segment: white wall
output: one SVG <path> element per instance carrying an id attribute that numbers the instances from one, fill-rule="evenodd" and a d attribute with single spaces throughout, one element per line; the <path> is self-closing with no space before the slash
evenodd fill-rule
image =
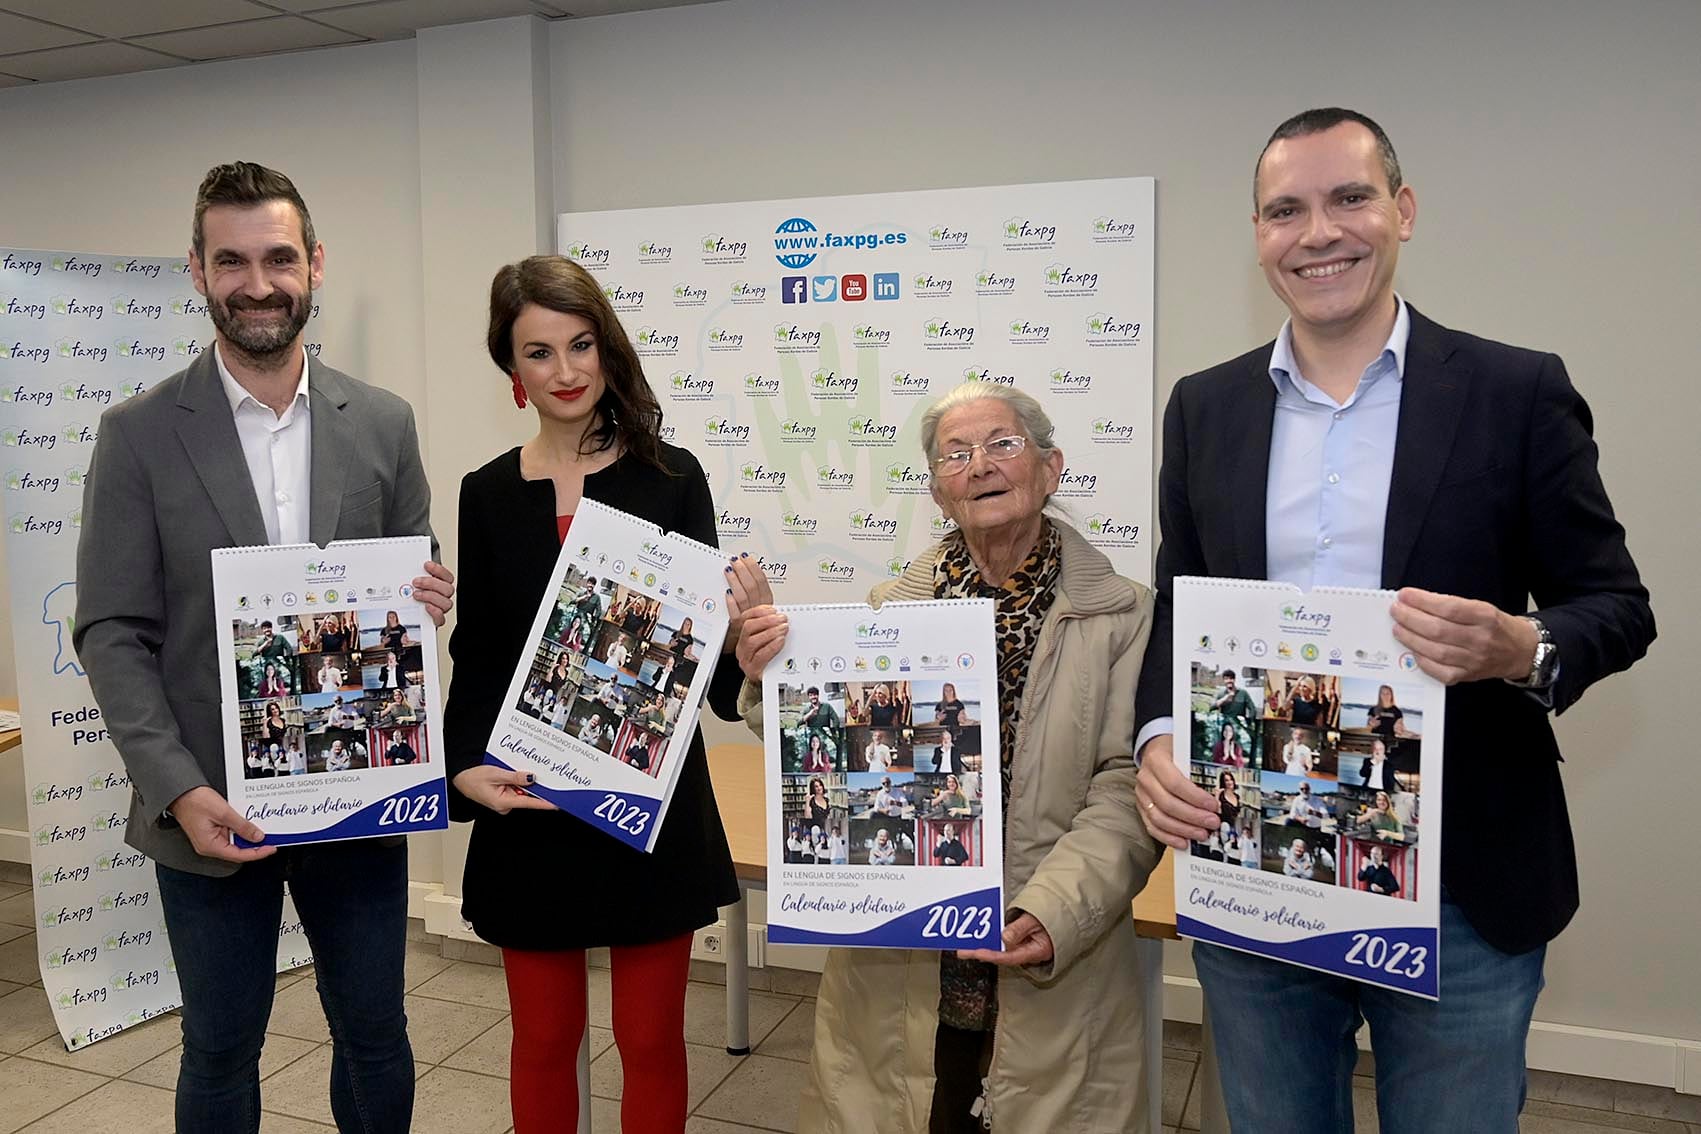
<path id="1" fill-rule="evenodd" d="M 1421 207 L 1399 284 L 1413 302 L 1445 323 L 1562 353 L 1596 413 L 1604 474 L 1654 597 L 1663 636 L 1635 675 L 1606 681 L 1560 722 L 1583 870 L 1584 912 L 1551 951 L 1541 1020 L 1701 1041 L 1701 995 L 1688 948 L 1701 934 L 1688 824 L 1701 789 L 1683 705 L 1701 608 L 1685 581 L 1701 550 L 1688 489 L 1701 475 L 1690 426 L 1698 402 L 1685 332 L 1701 293 L 1690 259 L 1701 243 L 1701 149 L 1693 113 L 1701 94 L 1690 54 L 1701 37 L 1701 9 L 1684 0 L 1616 8 L 1548 0 L 1439 0 L 1420 9 L 1325 0 L 1226 0 L 1184 7 L 1094 0 L 866 0 L 853 4 L 735 1 L 550 25 L 555 207 L 584 209 L 1143 174 L 1159 178 L 1157 358 L 1162 398 L 1177 377 L 1265 341 L 1282 317 L 1255 266 L 1248 222 L 1251 161 L 1274 123 L 1303 106 L 1345 102 L 1380 118 L 1398 146 Z M 489 408 L 491 371 L 425 377 L 421 238 L 420 186 L 418 73 L 414 45 L 393 43 L 0 92 L 0 244 L 178 255 L 199 174 L 237 155 L 280 166 L 300 183 L 328 246 L 338 366 L 413 397 L 430 441 L 430 410 L 458 415 L 454 460 L 428 453 L 438 531 L 449 535 L 465 450 L 494 454 L 520 437 L 523 423 Z M 0 756 L 0 826 L 23 826 L 14 756 Z M 484 312 L 430 310 L 428 319 L 476 342 Z M 469 181 L 539 175 L 468 164 Z M 472 275 L 532 249 L 491 249 Z M 415 878 L 443 877 L 429 856 L 415 859 Z"/>

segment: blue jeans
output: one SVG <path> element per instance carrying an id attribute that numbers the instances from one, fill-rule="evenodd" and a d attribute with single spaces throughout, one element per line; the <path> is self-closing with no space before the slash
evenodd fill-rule
<path id="1" fill-rule="evenodd" d="M 1516 1134 L 1525 1092 L 1525 1045 L 1535 1003 L 1541 989 L 1545 947 L 1515 957 L 1493 948 L 1471 928 L 1457 905 L 1444 899 L 1440 907 L 1440 1001 L 1431 1001 L 1196 941 L 1192 955 L 1211 1019 L 1227 1115 L 1232 1129 L 1260 1134 L 1352 1134 L 1352 1075 L 1358 1055 L 1354 1034 L 1362 1021 L 1369 1021 L 1374 1048 L 1379 1124 L 1384 1134 L 1465 1131 Z"/>
<path id="2" fill-rule="evenodd" d="M 226 877 L 208 877 L 156 864 L 159 891 L 182 992 L 183 1046 L 176 1097 L 177 1131 L 259 1131 L 260 1097 L 258 1063 L 272 1006 L 284 886 L 287 881 L 314 958 L 318 990 L 333 1040 L 329 1098 L 338 1129 L 371 1133 L 408 1131 L 413 1108 L 414 1070 L 403 1008 L 407 894 L 407 846 L 359 840 L 285 848 Z"/>

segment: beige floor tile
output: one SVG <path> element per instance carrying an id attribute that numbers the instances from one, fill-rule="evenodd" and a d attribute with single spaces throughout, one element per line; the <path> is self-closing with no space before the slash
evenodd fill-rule
<path id="1" fill-rule="evenodd" d="M 67 1051 L 57 1034 L 41 1041 L 22 1053 L 25 1057 L 110 1077 L 120 1076 L 181 1043 L 181 1023 L 176 1015 L 167 1015 L 149 1020 L 74 1052 Z"/>
<path id="2" fill-rule="evenodd" d="M 1375 1076 L 1375 1062 L 1373 1052 L 1361 1049 L 1358 1054 L 1358 1058 L 1353 1072 L 1354 1076 L 1370 1080 L 1373 1085 Z"/>
<path id="3" fill-rule="evenodd" d="M 316 1042 L 268 1033 L 261 1053 L 259 1070 L 262 1081 L 319 1046 Z M 169 1089 L 175 1089 L 181 1056 L 181 1043 L 125 1074 L 124 1079 Z"/>
<path id="4" fill-rule="evenodd" d="M 440 954 L 440 945 L 415 942 L 410 940 L 406 946 L 404 980 L 404 989 L 412 992 L 417 986 L 442 972 L 455 963 Z"/>
<path id="5" fill-rule="evenodd" d="M 0 1059 L 0 1098 L 5 1101 L 0 1110 L 0 1134 L 9 1134 L 107 1083 L 107 1079 L 89 1073 L 15 1057 Z"/>
<path id="6" fill-rule="evenodd" d="M 722 986 L 726 985 L 726 965 L 717 962 L 695 959 L 691 961 L 688 977 L 691 981 Z M 764 968 L 747 969 L 747 987 L 752 990 L 771 991 L 773 970 Z"/>
<path id="7" fill-rule="evenodd" d="M 507 988 L 504 970 L 499 966 L 484 965 L 465 961 L 456 961 L 412 990 L 413 995 L 451 1001 L 456 1003 L 496 1009 L 505 1013 L 509 1007 Z"/>
<path id="8" fill-rule="evenodd" d="M 0 899 L 9 898 L 22 893 L 30 892 L 32 888 L 30 884 L 23 882 L 16 882 L 0 879 Z"/>
<path id="9" fill-rule="evenodd" d="M 436 1067 L 418 1081 L 415 1101 L 413 1134 L 497 1134 L 508 1129 L 512 1121 L 508 1081 L 449 1068 Z M 608 1126 L 601 1129 L 616 1131 L 619 1126 Z"/>
<path id="10" fill-rule="evenodd" d="M 511 1018 L 505 1016 L 494 1026 L 441 1062 L 443 1066 L 506 1078 L 510 1072 L 512 1037 Z M 589 1038 L 589 1058 L 594 1061 L 613 1045 L 613 1034 L 607 1029 L 591 1027 Z"/>
<path id="11" fill-rule="evenodd" d="M 335 1124 L 329 1101 L 329 1078 L 332 1050 L 326 1042 L 293 1061 L 269 1078 L 262 1086 L 262 1110 L 291 1117 L 326 1124 Z"/>
<path id="12" fill-rule="evenodd" d="M 1163 1062 L 1161 1120 L 1163 1124 L 1176 1125 L 1181 1123 L 1188 1104 L 1188 1097 L 1195 1075 L 1197 1064 L 1191 1061 L 1165 1058 Z"/>
<path id="13" fill-rule="evenodd" d="M 261 1134 L 335 1134 L 335 1127 L 330 1125 L 315 1123 L 276 1114 L 262 1113 Z"/>
<path id="14" fill-rule="evenodd" d="M 688 1119 L 685 1128 L 685 1134 L 750 1134 L 763 1128 L 728 1122 L 697 1115 Z"/>
<path id="15" fill-rule="evenodd" d="M 10 883 L 29 885 L 31 881 L 31 865 L 27 862 L 6 861 L 0 861 L 0 879 Z"/>
<path id="16" fill-rule="evenodd" d="M 0 979 L 27 985 L 40 983 L 40 957 L 37 954 L 37 939 L 34 931 L 25 930 L 0 944 Z"/>
<path id="17" fill-rule="evenodd" d="M 86 1134 L 91 1131 L 122 1131 L 126 1134 L 172 1134 L 175 1127 L 175 1099 L 172 1092 L 143 1084 L 113 1080 L 24 1128 L 26 1134 Z"/>
<path id="18" fill-rule="evenodd" d="M 493 966 L 501 966 L 501 950 L 497 947 L 481 941 L 464 941 L 456 939 L 445 939 L 442 948 L 444 957 L 454 960 L 461 960 Z"/>
<path id="19" fill-rule="evenodd" d="M 1688 1123 L 1701 1123 L 1701 1095 L 1680 1095 L 1671 1089 L 1631 1083 L 1614 1083 L 1614 1109 L 1622 1113 L 1679 1120 Z"/>
<path id="20" fill-rule="evenodd" d="M 734 1122 L 760 1120 L 765 1128 L 782 1131 L 794 1131 L 798 1120 L 798 1100 L 807 1080 L 808 1068 L 803 1063 L 759 1055 L 742 1058 L 740 1064 L 697 1109 L 702 1116 Z"/>
<path id="21" fill-rule="evenodd" d="M 1179 1049 L 1197 1053 L 1201 1050 L 1202 1036 L 1200 1025 L 1177 1021 L 1165 1020 L 1163 1024 L 1163 1043 L 1165 1047 Z"/>
<path id="22" fill-rule="evenodd" d="M 1527 1098 L 1532 1101 L 1539 1101 L 1611 1111 L 1614 1104 L 1614 1084 L 1610 1080 L 1535 1070 L 1527 1072 Z"/>
<path id="23" fill-rule="evenodd" d="M 22 927 L 36 928 L 35 911 L 33 891 L 27 889 L 0 900 L 0 922 Z"/>
<path id="24" fill-rule="evenodd" d="M 0 923 L 0 943 L 8 942 L 34 930 L 29 928 Z"/>
<path id="25" fill-rule="evenodd" d="M 724 988 L 692 983 L 687 985 L 686 998 L 685 1036 L 688 1042 L 722 1047 L 726 1046 L 726 997 Z M 798 1002 L 796 998 L 778 996 L 753 990 L 749 995 L 749 1038 L 752 1045 L 758 1045 L 779 1024 Z"/>
<path id="26" fill-rule="evenodd" d="M 13 984 L 13 991 L 0 998 L 0 1053 L 15 1053 L 23 1051 L 46 1038 L 56 1036 L 57 1032 L 48 997 L 43 989 Z"/>
<path id="27" fill-rule="evenodd" d="M 687 1110 L 694 1110 L 739 1064 L 742 1058 L 729 1055 L 720 1047 L 687 1044 L 688 1081 Z M 596 1097 L 615 1099 L 624 1097 L 623 1066 L 618 1049 L 610 1047 L 591 1064 L 591 1093 Z"/>
<path id="28" fill-rule="evenodd" d="M 776 967 L 767 970 L 770 976 L 770 990 L 777 994 L 806 996 L 812 998 L 816 996 L 822 973 L 817 972 Z"/>
<path id="29" fill-rule="evenodd" d="M 267 1032 L 321 1043 L 329 1040 L 329 1031 L 314 979 L 303 979 L 289 985 L 276 993 L 267 1028 Z"/>
<path id="30" fill-rule="evenodd" d="M 1356 1134 L 1379 1134 L 1379 1119 L 1377 1114 L 1375 1093 L 1373 1088 L 1362 1086 L 1355 1086 L 1353 1090 L 1353 1100 Z"/>
<path id="31" fill-rule="evenodd" d="M 502 1020 L 507 1013 L 490 1008 L 409 994 L 405 999 L 409 1037 L 416 1060 L 432 1064 L 439 1063 Z"/>
<path id="32" fill-rule="evenodd" d="M 591 1101 L 592 1132 L 618 1132 L 622 1130 L 620 1105 L 618 1101 L 593 1097 Z"/>
<path id="33" fill-rule="evenodd" d="M 802 1001 L 753 1049 L 760 1054 L 804 1062 L 808 1062 L 812 1053 L 815 1018 L 815 999 L 811 998 Z"/>
<path id="34" fill-rule="evenodd" d="M 26 986 L 26 985 L 12 981 L 0 980 L 0 999 L 5 996 Z"/>
<path id="35" fill-rule="evenodd" d="M 1526 1103 L 1520 1127 L 1526 1131 L 1541 1127 L 1530 1125 L 1536 1121 L 1564 1123 L 1563 1130 L 1576 1126 L 1591 1130 L 1632 1131 L 1642 1134 L 1688 1134 L 1687 1123 L 1670 1119 L 1633 1115 L 1587 1107 L 1574 1106 L 1530 1098 Z"/>

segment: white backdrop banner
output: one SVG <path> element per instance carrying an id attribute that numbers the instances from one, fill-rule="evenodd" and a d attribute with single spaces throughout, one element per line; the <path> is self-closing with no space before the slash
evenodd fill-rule
<path id="1" fill-rule="evenodd" d="M 212 342 L 205 300 L 194 291 L 185 260 L 0 248 L 0 459 L 4 459 L 5 530 L 23 734 L 38 951 L 44 985 L 66 1046 L 79 1048 L 178 1006 L 180 995 L 150 861 L 123 842 L 131 788 L 72 647 L 75 563 L 84 479 L 102 412 L 180 370 Z M 310 963 L 309 945 L 287 901 L 279 933 L 279 970 Z"/>
<path id="2" fill-rule="evenodd" d="M 1132 579 L 1150 582 L 1154 182 L 1150 177 L 759 202 L 561 214 L 557 247 L 597 275 L 632 338 L 665 413 L 664 438 L 697 453 L 715 490 L 721 546 L 760 555 L 782 601 L 859 602 L 872 584 L 894 575 L 947 528 L 930 497 L 919 423 L 924 408 L 967 378 L 1012 385 L 1034 395 L 1052 416 L 1067 461 L 1058 497 L 1083 533 Z"/>

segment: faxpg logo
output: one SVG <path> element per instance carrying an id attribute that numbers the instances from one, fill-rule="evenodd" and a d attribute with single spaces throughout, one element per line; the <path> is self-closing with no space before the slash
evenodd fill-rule
<path id="1" fill-rule="evenodd" d="M 704 264 L 718 264 L 743 263 L 748 251 L 748 241 L 727 238 L 715 233 L 703 235 L 700 242 L 701 259 Z"/>
<path id="2" fill-rule="evenodd" d="M 48 305 L 51 311 L 58 316 L 68 316 L 84 318 L 93 321 L 101 321 L 106 311 L 106 305 L 102 303 L 94 303 L 73 295 L 59 295 L 51 298 Z"/>
<path id="3" fill-rule="evenodd" d="M 978 367 L 972 366 L 965 369 L 962 376 L 964 381 L 979 381 L 1012 387 L 1015 385 L 1015 376 L 1010 373 L 1001 371 L 988 367 Z"/>
<path id="4" fill-rule="evenodd" d="M 763 463 L 746 461 L 739 468 L 739 480 L 741 487 L 750 492 L 768 493 L 781 491 L 785 487 L 787 475 L 786 470 L 768 468 Z"/>
<path id="5" fill-rule="evenodd" d="M 1088 296 L 1096 294 L 1099 282 L 1099 273 L 1055 261 L 1045 269 L 1043 291 L 1049 296 L 1057 297 L 1074 296 Z"/>
<path id="6" fill-rule="evenodd" d="M 0 255 L 0 271 L 12 272 L 29 277 L 39 276 L 43 267 L 43 262 L 38 259 L 31 259 L 22 257 L 9 252 Z"/>
<path id="7" fill-rule="evenodd" d="M 742 349 L 744 338 L 743 334 L 716 326 L 709 328 L 706 337 L 709 351 L 736 351 Z"/>
<path id="8" fill-rule="evenodd" d="M 760 304 L 766 301 L 768 289 L 765 285 L 754 284 L 743 280 L 737 280 L 731 285 L 729 298 L 733 304 Z"/>
<path id="9" fill-rule="evenodd" d="M 27 301 L 15 296 L 7 298 L 4 307 L 4 314 L 9 317 L 39 320 L 43 319 L 47 311 L 47 304 L 41 302 Z"/>
<path id="10" fill-rule="evenodd" d="M 877 349 L 889 346 L 892 340 L 892 329 L 871 323 L 858 323 L 853 328 L 853 347 L 860 349 Z"/>
<path id="11" fill-rule="evenodd" d="M 795 511 L 788 511 L 782 515 L 782 534 L 798 536 L 812 536 L 817 534 L 819 526 L 818 519 Z"/>
<path id="12" fill-rule="evenodd" d="M 116 259 L 109 262 L 110 270 L 118 274 L 137 274 L 149 279 L 156 279 L 161 273 L 163 264 L 159 262 L 147 262 L 133 259 Z"/>
<path id="13" fill-rule="evenodd" d="M 881 422 L 871 416 L 860 415 L 851 417 L 847 423 L 847 440 L 854 446 L 890 446 L 895 443 L 897 428 L 895 424 Z"/>
<path id="14" fill-rule="evenodd" d="M 637 250 L 638 263 L 650 265 L 671 263 L 673 252 L 673 246 L 655 241 L 647 240 L 639 243 Z"/>
<path id="15" fill-rule="evenodd" d="M 1089 541 L 1099 546 L 1120 547 L 1137 547 L 1140 528 L 1138 524 L 1121 520 L 1110 514 L 1095 513 L 1087 518 L 1087 533 Z"/>
<path id="16" fill-rule="evenodd" d="M 599 270 L 606 268 L 610 262 L 610 250 L 607 246 L 584 240 L 571 240 L 566 242 L 566 255 L 586 269 Z"/>
<path id="17" fill-rule="evenodd" d="M 706 305 L 707 295 L 707 287 L 683 281 L 674 285 L 671 294 L 673 306 L 678 307 L 700 307 Z"/>
<path id="18" fill-rule="evenodd" d="M 24 429 L 8 429 L 0 432 L 0 443 L 8 447 L 53 449 L 61 437 L 58 433 Z"/>
<path id="19" fill-rule="evenodd" d="M 1086 320 L 1086 341 L 1088 346 L 1133 346 L 1139 344 L 1142 323 L 1111 312 L 1096 312 Z"/>
<path id="20" fill-rule="evenodd" d="M 982 296 L 1010 295 L 1014 293 L 1016 285 L 1016 274 L 1012 271 L 990 268 L 984 268 L 975 276 L 976 294 Z"/>
<path id="21" fill-rule="evenodd" d="M 893 516 L 883 516 L 871 509 L 858 509 L 851 512 L 848 517 L 848 534 L 852 540 L 889 542 L 897 537 L 898 521 Z"/>
<path id="22" fill-rule="evenodd" d="M 959 250 L 967 247 L 971 235 L 967 228 L 947 223 L 931 226 L 928 231 L 929 247 L 935 250 Z"/>
<path id="23" fill-rule="evenodd" d="M 206 300 L 198 295 L 186 295 L 174 298 L 169 301 L 168 309 L 173 316 L 190 317 L 206 316 L 209 310 Z"/>
<path id="24" fill-rule="evenodd" d="M 670 374 L 668 392 L 671 399 L 675 401 L 697 401 L 706 400 L 713 397 L 715 390 L 715 379 L 706 377 L 701 377 L 693 372 L 680 370 Z"/>
<path id="25" fill-rule="evenodd" d="M 818 488 L 830 491 L 847 491 L 854 487 L 855 476 L 854 471 L 840 468 L 831 464 L 821 464 L 816 468 L 816 484 Z"/>
<path id="26" fill-rule="evenodd" d="M 86 864 L 71 866 L 58 864 L 46 867 L 39 871 L 36 876 L 38 885 L 45 888 L 65 883 L 85 883 L 91 875 L 91 867 Z"/>
<path id="27" fill-rule="evenodd" d="M 1011 345 L 1046 345 L 1049 341 L 1051 325 L 1017 317 L 1007 323 L 1008 340 Z"/>
<path id="28" fill-rule="evenodd" d="M 817 400 L 842 400 L 854 397 L 859 387 L 859 378 L 854 375 L 842 375 L 830 368 L 820 368 L 810 374 L 810 396 Z"/>
<path id="29" fill-rule="evenodd" d="M 1094 418 L 1091 424 L 1091 440 L 1098 444 L 1127 444 L 1133 441 L 1136 427 L 1131 423 L 1121 422 L 1109 417 Z"/>
<path id="30" fill-rule="evenodd" d="M 1007 250 L 1028 250 L 1049 249 L 1055 244 L 1056 226 L 1016 215 L 1005 222 L 1002 229 L 1003 245 Z"/>
<path id="31" fill-rule="evenodd" d="M 816 439 L 818 431 L 817 426 L 795 419 L 786 419 L 781 426 L 781 439 L 783 443 L 794 444 L 810 444 Z"/>
<path id="32" fill-rule="evenodd" d="M 740 537 L 747 536 L 751 530 L 753 519 L 750 515 L 732 513 L 724 509 L 718 513 L 716 520 L 717 535 L 724 537 Z"/>
<path id="33" fill-rule="evenodd" d="M 145 303 L 131 296 L 125 295 L 117 295 L 110 300 L 111 311 L 115 315 L 144 318 L 156 321 L 162 317 L 164 306 L 158 303 Z"/>
<path id="34" fill-rule="evenodd" d="M 917 466 L 902 462 L 893 462 L 886 467 L 884 484 L 890 493 L 905 495 L 924 495 L 928 493 L 931 480 L 930 474 L 925 466 Z"/>
<path id="35" fill-rule="evenodd" d="M 64 531 L 68 521 L 64 518 L 51 517 L 30 513 L 17 513 L 8 518 L 7 528 L 13 535 L 22 536 L 30 535 L 58 536 Z M 81 522 L 70 526 L 79 527 Z M 80 511 L 78 515 L 80 521 Z"/>
<path id="36" fill-rule="evenodd" d="M 92 387 L 82 383 L 72 384 L 68 383 L 61 386 L 60 395 L 65 401 L 86 401 L 106 405 L 112 401 L 113 391 L 106 387 Z"/>
<path id="37" fill-rule="evenodd" d="M 1097 475 L 1077 466 L 1066 465 L 1060 476 L 1057 495 L 1064 497 L 1090 497 L 1096 495 Z"/>
<path id="38" fill-rule="evenodd" d="M 844 563 L 832 557 L 823 557 L 817 561 L 817 579 L 823 582 L 840 583 L 848 583 L 854 581 L 855 571 L 854 564 Z"/>
<path id="39" fill-rule="evenodd" d="M 155 344 L 145 343 L 138 339 L 117 340 L 113 346 L 120 357 L 137 359 L 144 358 L 162 362 L 167 357 L 167 345 L 162 343 Z"/>
<path id="40" fill-rule="evenodd" d="M 912 293 L 919 298 L 948 298 L 952 293 L 954 282 L 950 277 L 937 276 L 925 271 L 914 276 L 911 281 Z"/>
<path id="41" fill-rule="evenodd" d="M 704 426 L 704 435 L 707 444 L 720 446 L 739 445 L 749 441 L 751 434 L 750 426 L 733 422 L 722 414 L 706 418 Z"/>
<path id="42" fill-rule="evenodd" d="M 820 347 L 822 335 L 820 330 L 805 329 L 794 323 L 781 323 L 774 326 L 774 345 L 779 353 L 803 353 L 812 352 Z"/>
<path id="43" fill-rule="evenodd" d="M 1136 225 L 1134 221 L 1111 215 L 1102 215 L 1094 218 L 1091 224 L 1091 238 L 1096 243 L 1125 243 L 1133 240 L 1136 233 Z"/>
<path id="44" fill-rule="evenodd" d="M 103 364 L 107 361 L 109 354 L 107 347 L 88 344 L 79 339 L 62 339 L 56 340 L 54 350 L 59 358 Z"/>
<path id="45" fill-rule="evenodd" d="M 642 309 L 646 293 L 641 289 L 630 288 L 620 284 L 610 283 L 603 286 L 605 296 L 616 311 L 633 311 Z"/>
<path id="46" fill-rule="evenodd" d="M 0 346 L 0 358 L 18 362 L 29 362 L 44 365 L 52 355 L 52 348 L 32 344 L 28 345 L 15 340 L 10 346 Z"/>
<path id="47" fill-rule="evenodd" d="M 1057 394 L 1077 394 L 1090 392 L 1094 380 L 1091 374 L 1062 367 L 1050 370 L 1048 377 L 1051 392 Z"/>
<path id="48" fill-rule="evenodd" d="M 641 356 L 657 357 L 677 355 L 681 337 L 676 333 L 668 332 L 654 327 L 644 326 L 639 329 L 635 339 L 637 352 Z"/>
<path id="49" fill-rule="evenodd" d="M 757 565 L 771 583 L 783 583 L 787 580 L 789 571 L 789 563 L 783 560 L 771 559 L 762 555 L 757 555 Z"/>
<path id="50" fill-rule="evenodd" d="M 775 377 L 770 377 L 754 371 L 745 374 L 743 378 L 743 388 L 746 395 L 753 397 L 774 397 L 779 394 L 781 386 L 780 380 Z"/>
<path id="51" fill-rule="evenodd" d="M 895 396 L 926 396 L 930 389 L 930 377 L 914 371 L 904 370 L 891 372 L 888 383 L 888 389 Z"/>
<path id="52" fill-rule="evenodd" d="M 924 349 L 942 350 L 967 349 L 973 345 L 976 329 L 973 325 L 948 319 L 932 318 L 922 325 Z"/>
<path id="53" fill-rule="evenodd" d="M 103 267 L 101 262 L 71 255 L 56 257 L 51 261 L 51 269 L 55 272 L 83 275 L 91 279 L 99 276 Z"/>

